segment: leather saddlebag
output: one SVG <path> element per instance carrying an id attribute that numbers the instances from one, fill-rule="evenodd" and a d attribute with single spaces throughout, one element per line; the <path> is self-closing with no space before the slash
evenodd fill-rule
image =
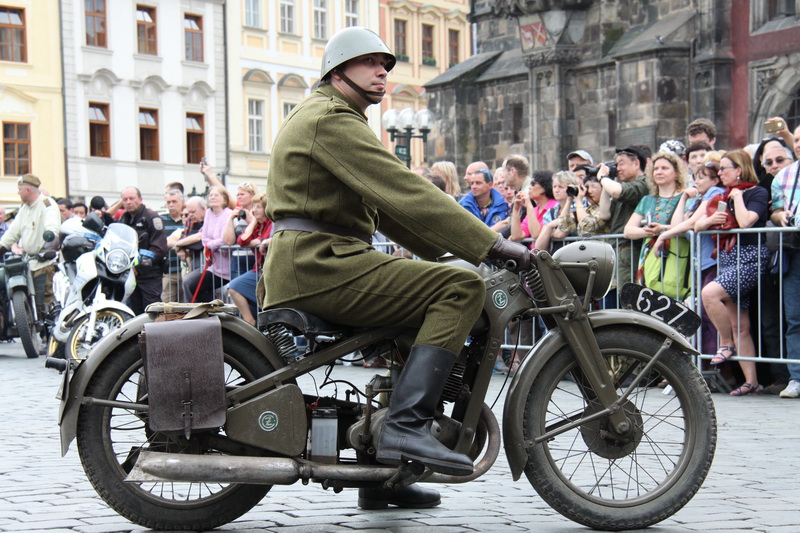
<path id="1" fill-rule="evenodd" d="M 182 431 L 188 440 L 193 430 L 222 427 L 226 420 L 226 394 L 223 363 L 222 331 L 219 319 L 214 317 L 200 319 L 162 321 L 145 324 L 139 343 L 144 361 L 149 407 L 149 428 L 154 431 Z"/>

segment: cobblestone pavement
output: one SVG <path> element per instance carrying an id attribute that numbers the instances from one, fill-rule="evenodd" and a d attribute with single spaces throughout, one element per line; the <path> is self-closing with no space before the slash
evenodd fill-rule
<path id="1" fill-rule="evenodd" d="M 56 394 L 60 375 L 43 367 L 43 360 L 26 360 L 20 343 L 0 345 L 0 403 L 3 407 L 0 444 L 0 531 L 31 531 L 96 533 L 143 530 L 110 510 L 91 488 L 80 465 L 75 443 L 65 458 L 60 457 Z M 716 457 L 710 474 L 698 495 L 675 516 L 647 530 L 653 533 L 669 533 L 687 531 L 741 531 L 791 533 L 800 532 L 800 472 L 798 455 L 800 402 L 765 395 L 736 398 L 714 393 L 719 424 L 719 439 Z M 535 531 L 539 533 L 578 531 L 587 529 L 556 514 L 537 496 L 524 477 L 514 483 L 502 454 L 490 473 L 471 483 L 438 487 L 444 500 L 440 508 L 419 510 L 360 511 L 356 506 L 356 490 L 347 490 L 337 495 L 313 485 L 275 486 L 262 503 L 235 522 L 219 529 L 226 531 L 260 531 L 290 533 L 356 531 L 364 533 L 383 531 L 408 533 L 479 532 L 512 532 Z M 363 368 L 344 368 L 347 379 L 363 385 L 374 372 Z M 503 376 L 494 376 L 491 399 L 501 390 Z M 500 419 L 503 401 L 499 401 L 494 411 Z"/>

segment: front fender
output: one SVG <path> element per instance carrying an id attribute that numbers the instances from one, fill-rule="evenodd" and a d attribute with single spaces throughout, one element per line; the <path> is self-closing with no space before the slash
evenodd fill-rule
<path id="1" fill-rule="evenodd" d="M 29 286 L 28 283 L 28 277 L 24 275 L 16 275 L 6 279 L 6 288 L 10 297 L 12 290 L 19 287 L 23 287 L 27 290 Z"/>
<path id="2" fill-rule="evenodd" d="M 134 316 L 135 314 L 131 308 L 124 304 L 115 300 L 110 300 L 106 299 L 98 306 L 97 311 L 98 313 L 105 309 L 111 309 L 128 314 Z"/>
<path id="3" fill-rule="evenodd" d="M 520 478 L 528 459 L 524 442 L 523 425 L 523 418 L 528 392 L 538 374 L 551 357 L 567 344 L 558 327 L 548 332 L 530 351 L 525 357 L 512 381 L 505 403 L 503 417 L 503 437 L 506 454 L 514 481 Z M 687 354 L 695 356 L 699 353 L 686 338 L 665 323 L 650 316 L 634 311 L 614 309 L 588 313 L 593 330 L 617 325 L 636 326 L 650 330 L 673 340 L 676 346 Z"/>
<path id="4" fill-rule="evenodd" d="M 73 374 L 63 386 L 59 415 L 62 456 L 66 454 L 76 435 L 78 415 L 87 386 L 96 371 L 102 364 L 117 348 L 125 343 L 136 339 L 146 324 L 154 321 L 157 315 L 145 313 L 126 322 L 119 328 L 102 339 L 94 346 L 87 359 L 78 365 Z M 286 365 L 266 337 L 246 322 L 226 313 L 214 313 L 220 320 L 223 329 L 247 341 L 263 354 L 276 370 Z"/>

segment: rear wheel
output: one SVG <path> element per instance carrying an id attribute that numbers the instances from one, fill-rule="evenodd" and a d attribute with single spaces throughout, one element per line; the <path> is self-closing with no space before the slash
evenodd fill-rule
<path id="1" fill-rule="evenodd" d="M 154 482 L 126 484 L 123 480 L 136 462 L 139 452 L 144 450 L 205 455 L 223 453 L 213 447 L 211 437 L 224 440 L 223 431 L 195 432 L 189 441 L 179 435 L 152 432 L 148 427 L 147 413 L 124 407 L 81 406 L 79 415 L 77 437 L 81 461 L 90 481 L 100 496 L 117 512 L 135 523 L 148 528 L 167 530 L 209 530 L 232 521 L 248 511 L 266 495 L 272 486 L 235 484 Z M 127 342 L 107 358 L 97 370 L 86 390 L 85 396 L 125 403 L 147 403 L 146 387 L 140 350 L 137 342 Z M 272 367 L 260 352 L 239 338 L 224 333 L 223 340 L 226 384 L 229 389 L 251 381 L 272 371 Z"/>
<path id="2" fill-rule="evenodd" d="M 126 312 L 114 309 L 102 309 L 97 312 L 94 329 L 91 333 L 88 330 L 89 316 L 87 315 L 79 319 L 73 326 L 71 330 L 65 346 L 65 354 L 67 358 L 83 360 L 87 357 L 93 346 L 110 332 L 120 327 L 123 323 L 132 318 L 132 315 Z"/>
<path id="3" fill-rule="evenodd" d="M 31 301 L 27 294 L 22 290 L 17 290 L 12 293 L 12 303 L 14 314 L 15 325 L 26 354 L 27 358 L 38 358 L 42 345 L 42 339 L 36 330 L 33 309 L 31 305 Z"/>
<path id="4" fill-rule="evenodd" d="M 663 337 L 638 329 L 617 327 L 598 331 L 597 340 L 615 382 L 617 395 L 621 395 L 633 384 L 632 392 L 622 406 L 634 428 L 626 435 L 615 433 L 606 415 L 587 421 L 565 432 L 552 435 L 537 445 L 532 440 L 599 412 L 602 408 L 569 346 L 564 348 L 545 363 L 528 394 L 523 422 L 526 441 L 531 442 L 525 472 L 533 487 L 552 507 L 570 519 L 595 529 L 616 530 L 643 528 L 666 519 L 684 506 L 700 488 L 710 468 L 716 444 L 716 421 L 712 399 L 700 372 L 688 357 L 671 348 L 661 355 L 652 368 L 645 372 L 645 367 L 662 345 Z M 663 378 L 673 388 L 669 395 L 651 386 Z"/>

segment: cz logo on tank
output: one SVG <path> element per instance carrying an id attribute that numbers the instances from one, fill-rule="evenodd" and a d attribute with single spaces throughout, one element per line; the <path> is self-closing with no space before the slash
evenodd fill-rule
<path id="1" fill-rule="evenodd" d="M 266 411 L 259 416 L 258 423 L 260 428 L 265 431 L 270 432 L 276 429 L 279 423 L 278 415 L 270 411 Z"/>
<path id="2" fill-rule="evenodd" d="M 508 297 L 506 293 L 502 290 L 498 290 L 493 293 L 492 297 L 492 301 L 495 306 L 499 309 L 505 308 L 508 304 Z"/>

